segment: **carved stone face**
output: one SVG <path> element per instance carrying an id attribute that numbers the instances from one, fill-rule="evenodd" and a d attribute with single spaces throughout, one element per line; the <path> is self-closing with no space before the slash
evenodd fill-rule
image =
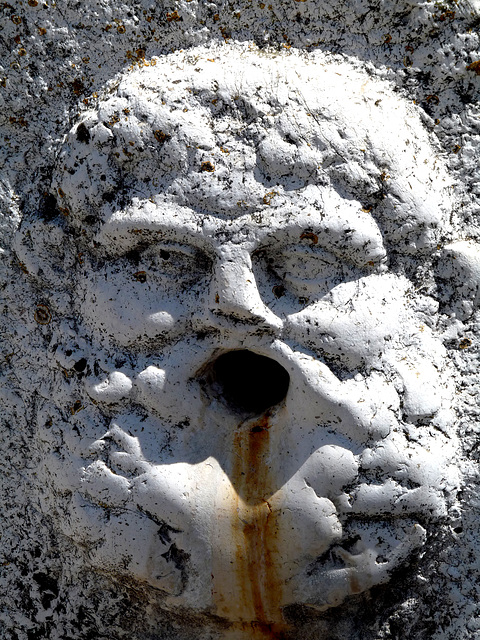
<path id="1" fill-rule="evenodd" d="M 309 64 L 293 56 L 272 58 L 197 50 L 197 56 L 178 56 L 126 76 L 115 93 L 72 129 L 57 166 L 57 193 L 68 223 L 78 236 L 74 314 L 81 324 L 57 351 L 57 362 L 81 374 L 80 399 L 67 420 L 38 429 L 45 451 L 45 484 L 52 488 L 45 500 L 61 531 L 88 550 L 89 563 L 98 570 L 140 580 L 157 588 L 167 607 L 209 613 L 235 623 L 282 624 L 282 610 L 297 603 L 323 610 L 388 579 L 391 572 L 425 542 L 426 529 L 443 516 L 456 479 L 451 465 L 455 446 L 450 408 L 451 393 L 444 349 L 424 319 L 436 315 L 435 301 L 417 293 L 404 273 L 436 243 L 435 228 L 441 223 L 444 175 L 416 114 L 386 88 L 344 64 L 315 59 Z"/>

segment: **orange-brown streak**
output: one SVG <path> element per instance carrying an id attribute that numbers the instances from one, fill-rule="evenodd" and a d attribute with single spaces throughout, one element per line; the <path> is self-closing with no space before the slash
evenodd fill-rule
<path id="1" fill-rule="evenodd" d="M 251 617 L 252 631 L 259 638 L 279 638 L 281 622 L 282 585 L 279 575 L 280 554 L 278 549 L 276 525 L 267 501 L 272 492 L 273 484 L 269 467 L 270 439 L 270 428 L 268 413 L 247 429 L 245 424 L 234 435 L 234 459 L 232 483 L 239 497 L 233 517 L 237 541 L 236 550 L 236 565 L 237 581 L 245 617 Z M 240 519 L 242 527 L 238 533 L 236 525 Z"/>

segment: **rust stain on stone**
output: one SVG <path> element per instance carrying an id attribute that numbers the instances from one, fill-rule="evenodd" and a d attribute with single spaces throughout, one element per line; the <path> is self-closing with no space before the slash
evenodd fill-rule
<path id="1" fill-rule="evenodd" d="M 349 578 L 351 593 L 354 594 L 361 593 L 363 589 L 359 581 L 358 577 L 354 572 Z"/>
<path id="2" fill-rule="evenodd" d="M 240 626 L 248 625 L 248 637 L 261 639 L 282 638 L 284 625 L 281 610 L 283 598 L 283 583 L 280 570 L 281 555 L 278 547 L 276 519 L 267 500 L 274 492 L 274 480 L 271 469 L 271 451 L 270 416 L 268 412 L 260 418 L 243 423 L 233 434 L 233 462 L 231 482 L 236 494 L 232 515 L 232 536 L 235 548 L 234 563 L 235 582 L 237 587 L 236 602 Z"/>

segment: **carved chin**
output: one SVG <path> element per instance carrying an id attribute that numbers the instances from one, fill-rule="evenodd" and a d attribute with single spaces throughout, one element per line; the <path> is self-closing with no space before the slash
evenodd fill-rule
<path id="1" fill-rule="evenodd" d="M 209 612 L 235 623 L 256 621 L 267 624 L 282 623 L 284 607 L 299 604 L 322 610 L 340 605 L 345 598 L 387 581 L 392 570 L 407 560 L 411 552 L 425 543 L 425 531 L 415 518 L 422 497 L 426 512 L 439 507 L 426 487 L 420 496 L 392 481 L 377 485 L 376 491 L 358 480 L 358 458 L 343 446 L 325 445 L 313 452 L 295 474 L 284 480 L 279 478 L 270 449 L 282 446 L 275 433 L 285 411 L 278 411 L 268 418 L 246 420 L 234 435 L 231 458 L 222 465 L 212 456 L 194 464 L 182 462 L 154 465 L 144 459 L 137 439 L 115 424 L 90 448 L 95 460 L 83 468 L 73 497 L 66 499 L 59 527 L 68 536 L 88 550 L 88 561 L 95 570 L 144 582 L 158 590 L 158 597 L 170 608 L 186 608 L 196 613 Z M 395 507 L 403 497 L 403 509 Z"/>
<path id="2" fill-rule="evenodd" d="M 332 500 L 319 495 L 297 476 L 267 499 L 250 496 L 250 500 L 242 499 L 229 478 L 214 459 L 193 466 L 181 463 L 153 469 L 132 479 L 123 478 L 98 461 L 85 469 L 81 489 L 68 506 L 69 516 L 61 522 L 64 533 L 89 549 L 89 561 L 95 569 L 144 582 L 159 590 L 159 598 L 169 607 L 186 607 L 197 613 L 209 611 L 232 622 L 281 623 L 284 607 L 299 604 L 322 610 L 337 606 L 347 597 L 388 581 L 390 573 L 425 541 L 425 529 L 409 517 L 398 519 L 393 523 L 365 517 L 350 521 L 341 516 Z"/>

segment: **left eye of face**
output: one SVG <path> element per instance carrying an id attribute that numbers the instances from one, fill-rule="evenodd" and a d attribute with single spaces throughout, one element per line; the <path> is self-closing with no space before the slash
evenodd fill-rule
<path id="1" fill-rule="evenodd" d="M 270 254 L 266 252 L 262 253 L 267 265 L 268 270 L 281 280 L 284 286 L 295 294 L 322 295 L 341 282 L 352 278 L 354 267 L 347 264 L 339 258 L 326 250 L 315 246 L 289 245 L 281 249 L 277 247 Z"/>
<path id="2" fill-rule="evenodd" d="M 274 260 L 271 266 L 278 272 L 278 270 L 283 271 L 282 277 L 287 278 L 311 281 L 328 278 L 340 268 L 339 260 L 329 253 L 321 249 L 306 247 L 299 247 L 291 246 L 285 248 Z"/>

